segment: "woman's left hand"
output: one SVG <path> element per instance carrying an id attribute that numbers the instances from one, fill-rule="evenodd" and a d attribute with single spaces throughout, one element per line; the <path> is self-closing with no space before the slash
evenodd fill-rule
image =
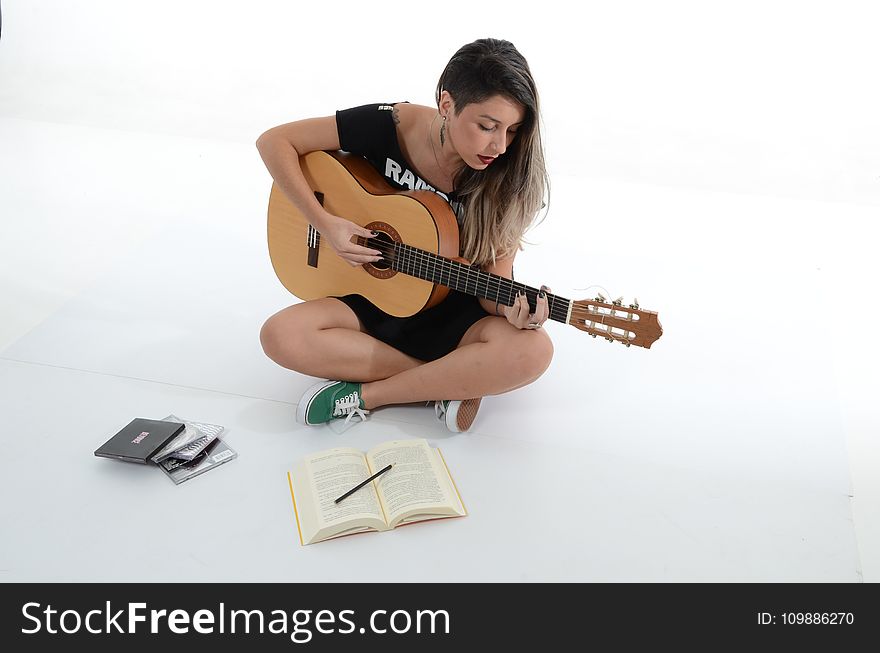
<path id="1" fill-rule="evenodd" d="M 534 313 L 530 313 L 529 303 L 525 293 L 518 295 L 512 306 L 505 308 L 505 315 L 509 323 L 519 329 L 540 329 L 549 316 L 549 307 L 546 294 L 551 289 L 542 285 L 536 301 L 536 308 Z"/>

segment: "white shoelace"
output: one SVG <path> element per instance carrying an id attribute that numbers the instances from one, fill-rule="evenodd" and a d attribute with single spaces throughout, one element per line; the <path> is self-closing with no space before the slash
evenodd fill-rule
<path id="1" fill-rule="evenodd" d="M 436 418 L 443 420 L 444 416 L 447 411 L 447 409 L 444 401 L 438 400 L 434 402 L 435 412 Z"/>
<path id="2" fill-rule="evenodd" d="M 366 415 L 369 411 L 359 408 L 360 402 L 358 392 L 353 392 L 340 399 L 335 400 L 333 415 L 335 417 L 348 414 L 342 426 L 342 431 L 350 425 L 350 421 L 356 414 L 360 419 L 361 422 L 366 421 Z"/>

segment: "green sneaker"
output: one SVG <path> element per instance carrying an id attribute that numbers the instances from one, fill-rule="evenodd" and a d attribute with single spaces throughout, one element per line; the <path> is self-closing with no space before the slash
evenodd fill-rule
<path id="1" fill-rule="evenodd" d="M 323 381 L 309 388 L 300 400 L 297 409 L 297 421 L 306 425 L 314 425 L 323 424 L 337 418 L 346 417 L 344 426 L 348 427 L 350 419 L 356 415 L 364 422 L 369 411 L 365 410 L 363 402 L 360 397 L 361 389 L 361 384 L 341 381 Z"/>
<path id="2" fill-rule="evenodd" d="M 448 429 L 453 432 L 464 432 L 469 430 L 477 414 L 481 402 L 481 398 L 475 398 L 464 400 L 441 400 L 435 401 L 435 413 L 440 420 L 444 421 Z"/>

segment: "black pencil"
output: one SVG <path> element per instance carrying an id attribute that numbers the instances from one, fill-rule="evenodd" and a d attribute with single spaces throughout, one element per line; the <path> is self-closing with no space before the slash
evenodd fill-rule
<path id="1" fill-rule="evenodd" d="M 335 500 L 335 503 L 338 503 L 350 495 L 354 492 L 362 487 L 382 474 L 386 472 L 392 468 L 391 463 L 384 468 L 372 476 L 371 476 Z"/>

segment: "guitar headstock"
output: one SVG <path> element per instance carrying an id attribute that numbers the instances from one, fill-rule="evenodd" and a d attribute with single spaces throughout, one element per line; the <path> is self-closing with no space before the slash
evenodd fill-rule
<path id="1" fill-rule="evenodd" d="M 640 309 L 637 299 L 625 306 L 622 297 L 609 302 L 600 294 L 594 298 L 573 301 L 569 323 L 595 337 L 601 337 L 611 342 L 617 341 L 628 347 L 632 345 L 648 348 L 662 335 L 663 331 L 656 312 Z"/>

